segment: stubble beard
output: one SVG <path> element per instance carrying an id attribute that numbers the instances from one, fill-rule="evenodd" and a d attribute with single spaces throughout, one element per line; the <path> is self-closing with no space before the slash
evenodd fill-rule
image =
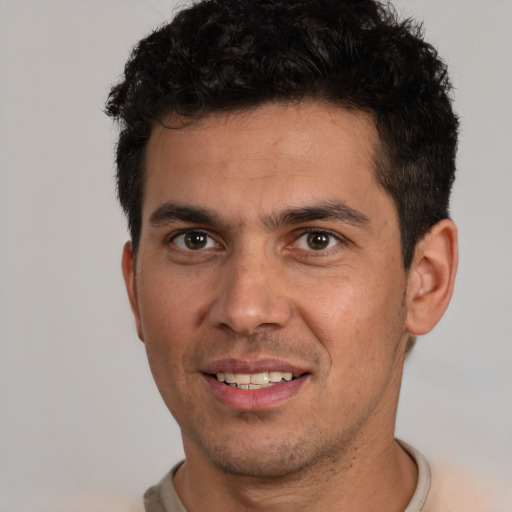
<path id="1" fill-rule="evenodd" d="M 270 433 L 260 442 L 252 443 L 250 439 L 247 444 L 243 440 L 226 437 L 214 441 L 202 434 L 193 436 L 192 441 L 212 465 L 226 474 L 257 479 L 290 480 L 303 477 L 307 473 L 313 473 L 317 476 L 331 472 L 334 467 L 339 468 L 343 464 L 343 460 L 348 460 L 357 429 L 327 434 L 320 428 L 313 426 L 299 435 L 289 432 L 279 438 L 272 439 L 272 428 L 268 427 Z M 262 420 L 251 418 L 249 422 Z"/>
<path id="2" fill-rule="evenodd" d="M 228 429 L 219 436 L 211 433 L 211 428 L 208 424 L 196 425 L 192 430 L 186 429 L 188 438 L 212 465 L 226 474 L 257 479 L 271 479 L 276 482 L 291 481 L 302 478 L 306 475 L 322 478 L 333 473 L 351 466 L 359 443 L 365 435 L 365 426 L 374 409 L 384 396 L 380 395 L 373 404 L 367 404 L 368 408 L 357 413 L 352 404 L 338 404 L 341 410 L 345 410 L 346 414 L 338 417 L 336 425 L 321 425 L 321 413 L 312 409 L 311 416 L 320 415 L 320 421 L 301 430 L 300 425 L 283 427 L 283 425 L 274 430 L 272 412 L 240 412 L 236 429 L 236 435 L 230 436 Z M 322 357 L 314 347 L 310 347 L 310 360 L 320 361 Z M 400 324 L 405 311 L 405 302 L 403 298 L 398 314 Z M 280 347 L 287 346 L 275 338 L 274 342 Z M 246 439 L 239 434 L 246 429 Z M 272 337 L 265 337 L 267 342 Z M 400 384 L 397 387 L 399 393 Z"/>

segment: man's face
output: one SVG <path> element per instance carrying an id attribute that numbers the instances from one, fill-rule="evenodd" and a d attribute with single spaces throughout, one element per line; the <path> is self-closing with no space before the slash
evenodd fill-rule
<path id="1" fill-rule="evenodd" d="M 124 250 L 125 272 L 140 335 L 146 347 L 151 369 L 164 400 L 181 427 L 186 455 L 237 474 L 268 476 L 286 475 L 328 458 L 334 458 L 378 435 L 392 434 L 407 334 L 405 330 L 407 276 L 402 264 L 399 224 L 393 202 L 377 183 L 373 173 L 377 133 L 372 120 L 365 114 L 316 103 L 298 106 L 268 105 L 248 112 L 212 115 L 201 122 L 171 130 L 156 124 L 147 148 L 146 177 L 143 207 L 143 224 L 135 273 L 130 273 L 130 250 Z M 267 388 L 267 379 L 278 381 Z"/>

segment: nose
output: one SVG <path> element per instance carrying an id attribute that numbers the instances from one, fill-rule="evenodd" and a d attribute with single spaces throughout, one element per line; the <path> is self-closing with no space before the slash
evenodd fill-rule
<path id="1" fill-rule="evenodd" d="M 225 263 L 218 289 L 209 311 L 209 321 L 217 327 L 234 332 L 240 335 L 248 336 L 263 331 L 274 330 L 284 327 L 288 322 L 292 314 L 291 302 L 286 296 L 285 291 L 286 287 L 281 285 L 282 275 L 275 263 L 252 255 L 232 256 L 230 263 Z"/>

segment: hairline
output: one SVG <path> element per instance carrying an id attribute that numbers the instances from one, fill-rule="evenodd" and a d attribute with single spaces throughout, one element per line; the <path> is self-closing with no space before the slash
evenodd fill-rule
<path id="1" fill-rule="evenodd" d="M 281 106 L 297 106 L 311 104 L 330 105 L 335 108 L 349 111 L 366 116 L 368 121 L 372 123 L 376 134 L 376 143 L 372 147 L 373 174 L 377 185 L 381 188 L 392 201 L 399 228 L 402 253 L 402 264 L 407 271 L 411 264 L 406 265 L 405 256 L 405 231 L 396 199 L 387 189 L 379 177 L 391 172 L 392 158 L 390 154 L 390 149 L 381 135 L 376 112 L 371 109 L 356 105 L 349 101 L 318 98 L 312 95 L 304 95 L 301 99 L 287 98 L 271 99 L 259 102 L 249 103 L 245 105 L 234 105 L 230 108 L 205 108 L 199 112 L 192 114 L 181 114 L 171 107 L 161 109 L 160 113 L 156 115 L 150 123 L 150 130 L 145 143 L 141 150 L 141 174 L 139 212 L 139 225 L 138 240 L 131 240 L 135 259 L 137 255 L 142 229 L 142 213 L 144 201 L 147 166 L 147 147 L 157 125 L 166 129 L 175 130 L 198 125 L 208 119 L 214 118 L 224 119 L 231 114 L 249 114 L 257 111 L 266 106 L 272 105 Z M 182 122 L 176 126 L 168 126 L 161 121 L 167 118 Z"/>

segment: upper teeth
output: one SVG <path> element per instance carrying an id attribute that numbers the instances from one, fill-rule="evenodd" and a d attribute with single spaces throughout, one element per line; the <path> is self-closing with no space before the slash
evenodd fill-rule
<path id="1" fill-rule="evenodd" d="M 292 380 L 293 376 L 291 372 L 271 371 L 269 372 L 265 372 L 250 374 L 233 373 L 225 372 L 220 372 L 216 374 L 218 380 L 237 387 L 243 387 L 247 389 L 258 389 L 258 388 L 270 386 L 283 380 L 288 381 Z"/>

